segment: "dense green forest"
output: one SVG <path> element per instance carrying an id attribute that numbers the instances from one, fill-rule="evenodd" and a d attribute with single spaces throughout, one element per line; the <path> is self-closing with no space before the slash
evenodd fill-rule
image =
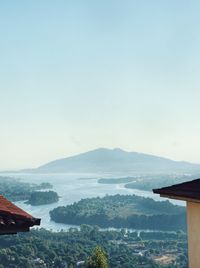
<path id="1" fill-rule="evenodd" d="M 57 202 L 59 199 L 59 197 L 57 193 L 53 191 L 35 191 L 31 193 L 30 196 L 29 201 L 28 199 L 27 203 L 32 205 L 33 206 L 49 204 Z"/>
<path id="2" fill-rule="evenodd" d="M 46 189 L 51 189 L 52 187 L 51 183 L 45 182 L 38 184 L 26 183 L 14 178 L 8 177 L 4 177 L 0 176 L 0 194 L 5 196 L 7 198 L 12 201 L 16 201 L 27 200 L 29 199 L 32 192 L 35 191 Z"/>
<path id="3" fill-rule="evenodd" d="M 76 203 L 63 207 L 56 208 L 50 212 L 51 219 L 57 222 L 62 223 L 79 225 L 84 224 L 98 225 L 103 228 L 110 227 L 120 228 L 122 227 L 126 228 L 141 229 L 174 230 L 182 229 L 185 230 L 186 226 L 185 211 L 185 207 L 176 206 L 167 201 L 157 202 L 150 198 L 145 198 L 133 195 L 118 195 L 92 198 L 83 199 Z"/>
<path id="4" fill-rule="evenodd" d="M 66 267 L 71 268 L 75 268 L 78 263 L 83 265 L 81 267 L 88 268 L 87 262 L 95 248 L 99 246 L 105 251 L 110 268 L 159 268 L 163 267 L 168 268 L 187 268 L 187 242 L 185 233 L 180 232 L 168 233 L 156 232 L 156 235 L 149 233 L 127 232 L 123 229 L 119 231 L 110 230 L 100 231 L 97 226 L 93 226 L 82 225 L 80 229 L 72 228 L 67 232 L 60 232 L 56 233 L 42 229 L 40 230 L 33 230 L 29 233 L 22 233 L 17 235 L 1 236 L 0 243 L 0 268 L 37 268 L 35 267 L 59 268 Z M 162 264 L 162 256 L 167 256 L 170 265 Z"/>

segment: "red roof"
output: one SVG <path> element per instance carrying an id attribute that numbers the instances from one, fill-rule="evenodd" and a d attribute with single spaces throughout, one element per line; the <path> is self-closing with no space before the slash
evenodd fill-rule
<path id="1" fill-rule="evenodd" d="M 12 215 L 24 217 L 30 219 L 34 218 L 29 214 L 15 205 L 4 197 L 5 196 L 0 195 L 0 213 L 3 212 L 7 212 L 5 213 L 10 214 Z"/>
<path id="2" fill-rule="evenodd" d="M 35 218 L 23 210 L 18 207 L 1 195 L 0 196 L 0 234 L 15 233 L 25 231 L 29 231 L 29 228 L 35 225 L 40 225 L 40 219 Z"/>

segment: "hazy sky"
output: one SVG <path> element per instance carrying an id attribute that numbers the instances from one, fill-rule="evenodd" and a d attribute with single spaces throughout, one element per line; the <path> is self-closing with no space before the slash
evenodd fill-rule
<path id="1" fill-rule="evenodd" d="M 172 0 L 163 1 L 159 0 L 103 0 L 99 1 L 89 0 L 30 0 L 9 0 L 0 2 L 0 124 L 0 170 L 9 169 L 34 167 L 54 159 L 100 147 L 119 147 L 129 151 L 139 151 L 163 156 L 178 160 L 186 160 L 200 163 L 200 28 L 200 1 Z"/>

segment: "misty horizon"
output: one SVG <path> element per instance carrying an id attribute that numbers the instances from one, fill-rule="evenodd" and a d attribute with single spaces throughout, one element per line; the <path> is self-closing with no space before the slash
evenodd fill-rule
<path id="1" fill-rule="evenodd" d="M 23 167 L 16 169 L 8 168 L 10 169 L 4 169 L 0 170 L 1 172 L 18 171 L 23 170 L 36 169 L 42 166 L 44 166 L 52 162 L 57 161 L 70 159 L 70 158 L 83 155 L 89 153 L 98 152 L 103 151 L 101 152 L 108 151 L 119 152 L 130 153 L 134 153 L 140 155 L 150 156 L 164 159 L 177 162 L 183 163 L 200 164 L 200 163 L 196 163 L 181 159 L 175 160 L 177 159 L 172 159 L 168 157 L 162 155 L 158 155 L 150 153 L 134 151 L 129 151 L 125 150 L 122 148 L 117 147 L 113 148 L 100 147 L 87 151 L 85 151 L 73 154 L 63 156 L 63 157 L 56 158 L 48 160 L 45 162 L 43 162 L 36 166 L 31 166 Z"/>

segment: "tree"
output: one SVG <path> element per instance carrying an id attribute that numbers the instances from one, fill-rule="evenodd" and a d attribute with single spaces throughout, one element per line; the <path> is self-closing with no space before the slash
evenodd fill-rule
<path id="1" fill-rule="evenodd" d="M 109 266 L 108 267 L 108 262 L 107 257 L 105 252 L 101 247 L 97 246 L 92 253 L 92 254 L 88 259 L 86 267 L 89 268 L 108 268 Z"/>

